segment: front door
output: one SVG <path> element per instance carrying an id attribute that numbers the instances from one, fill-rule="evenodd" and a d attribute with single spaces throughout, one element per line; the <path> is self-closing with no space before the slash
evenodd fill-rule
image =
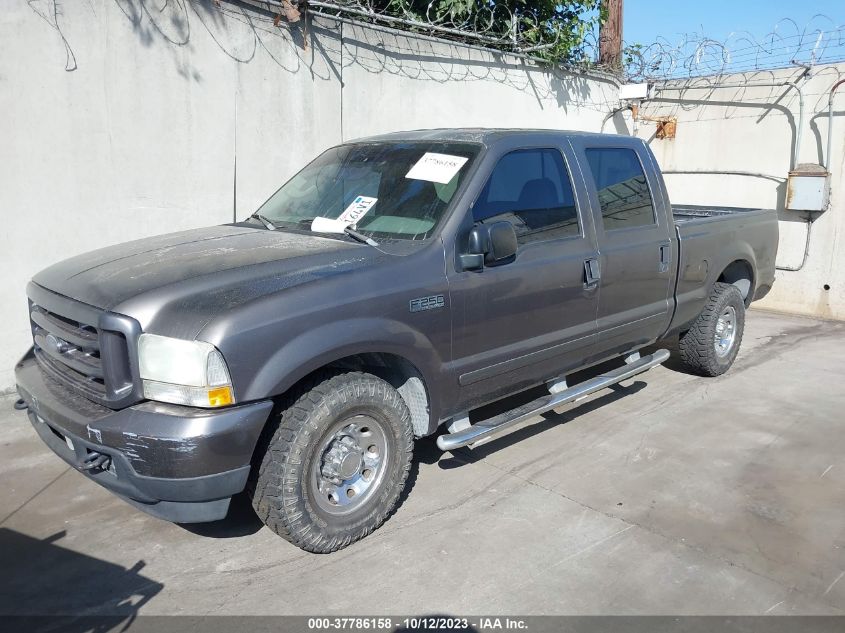
<path id="1" fill-rule="evenodd" d="M 453 317 L 453 365 L 459 384 L 460 402 L 464 410 L 564 373 L 579 364 L 594 342 L 597 306 L 597 283 L 586 280 L 585 262 L 596 262 L 597 252 L 586 200 L 577 200 L 572 183 L 569 148 L 532 147 L 502 151 L 471 210 L 474 223 L 511 222 L 517 234 L 519 248 L 515 260 L 481 270 L 451 273 L 449 280 Z M 576 189 L 584 196 L 583 186 Z"/>

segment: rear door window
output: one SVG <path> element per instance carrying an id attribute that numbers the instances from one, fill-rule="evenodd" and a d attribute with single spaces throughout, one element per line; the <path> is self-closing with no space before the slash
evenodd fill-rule
<path id="1" fill-rule="evenodd" d="M 602 216 L 602 220 L 605 231 L 656 225 L 653 202 L 642 166 L 636 152 L 627 148 L 589 148 L 585 150 L 590 170 L 597 190 Z"/>

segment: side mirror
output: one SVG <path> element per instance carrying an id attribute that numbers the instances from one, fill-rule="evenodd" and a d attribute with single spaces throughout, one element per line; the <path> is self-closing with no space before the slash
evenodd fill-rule
<path id="1" fill-rule="evenodd" d="M 516 255 L 518 247 L 517 236 L 512 224 L 504 221 L 487 224 L 481 224 L 474 226 L 469 235 L 468 244 L 468 253 L 460 256 L 463 269 L 474 270 L 482 269 L 485 265 L 494 265 L 504 263 L 513 259 Z"/>

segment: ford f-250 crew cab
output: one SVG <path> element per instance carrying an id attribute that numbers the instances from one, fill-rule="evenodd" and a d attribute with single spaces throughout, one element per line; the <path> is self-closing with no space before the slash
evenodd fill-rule
<path id="1" fill-rule="evenodd" d="M 740 348 L 746 307 L 772 287 L 778 235 L 774 211 L 670 206 L 661 173 L 647 145 L 638 138 L 543 130 L 435 130 L 390 134 L 343 144 L 324 152 L 277 191 L 254 215 L 242 222 L 138 240 L 74 257 L 39 272 L 27 287 L 34 345 L 15 368 L 18 391 L 34 428 L 54 452 L 86 476 L 153 515 L 179 523 L 223 519 L 233 495 L 246 490 L 260 518 L 277 534 L 311 552 L 341 549 L 380 526 L 398 502 L 410 468 L 414 439 L 444 431 L 436 441 L 443 451 L 480 443 L 523 421 L 649 369 L 669 357 L 663 348 L 643 357 L 637 350 L 678 333 L 681 357 L 691 370 L 710 377 L 727 371 Z M 567 384 L 567 373 L 616 359 L 614 367 L 578 384 Z M 492 418 L 479 419 L 479 408 L 509 396 L 520 405 Z"/>

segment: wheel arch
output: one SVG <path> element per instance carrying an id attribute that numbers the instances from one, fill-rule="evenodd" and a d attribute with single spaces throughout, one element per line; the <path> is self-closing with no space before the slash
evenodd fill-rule
<path id="1" fill-rule="evenodd" d="M 286 393 L 294 389 L 301 383 L 308 382 L 315 375 L 327 370 L 360 371 L 372 374 L 384 380 L 397 390 L 410 411 L 415 436 L 422 437 L 430 434 L 436 427 L 435 399 L 432 394 L 433 389 L 430 382 L 414 362 L 397 353 L 385 351 L 362 351 L 346 354 L 338 353 L 335 359 L 325 360 L 318 365 L 305 365 L 290 373 L 282 380 L 274 391 L 273 399 L 278 403 L 282 401 Z"/>
<path id="2" fill-rule="evenodd" d="M 359 317 L 323 323 L 287 340 L 279 347 L 266 345 L 262 350 L 232 350 L 241 359 L 242 381 L 235 384 L 236 394 L 245 401 L 269 398 L 278 399 L 295 386 L 318 371 L 328 368 L 341 368 L 375 373 L 398 389 L 414 414 L 414 428 L 417 435 L 427 435 L 435 429 L 448 382 L 444 364 L 434 342 L 424 333 L 404 323 L 388 318 Z M 429 422 L 423 426 L 421 413 L 423 402 L 429 417 Z M 260 359 L 255 357 L 254 351 L 260 352 Z M 253 352 L 253 357 L 247 356 L 246 351 Z"/>
<path id="3" fill-rule="evenodd" d="M 269 395 L 279 405 L 284 399 L 285 395 L 301 384 L 309 381 L 316 375 L 327 370 L 360 371 L 372 374 L 384 380 L 397 390 L 410 411 L 415 436 L 422 437 L 430 434 L 436 429 L 440 406 L 440 399 L 436 395 L 436 387 L 419 364 L 394 351 L 386 351 L 375 348 L 375 350 L 339 350 L 333 355 L 321 355 L 320 359 L 304 363 L 280 377 Z"/>
<path id="4" fill-rule="evenodd" d="M 420 437 L 430 434 L 431 428 L 431 400 L 427 383 L 422 373 L 411 361 L 397 354 L 382 352 L 364 352 L 338 359 L 317 370 L 330 369 L 361 371 L 372 374 L 384 380 L 397 390 L 410 411 L 415 436 Z"/>
<path id="5" fill-rule="evenodd" d="M 731 284 L 738 288 L 743 298 L 746 309 L 750 304 L 755 294 L 756 282 L 756 277 L 753 264 L 746 259 L 735 259 L 726 266 L 715 280 L 715 282 L 721 282 Z"/>

